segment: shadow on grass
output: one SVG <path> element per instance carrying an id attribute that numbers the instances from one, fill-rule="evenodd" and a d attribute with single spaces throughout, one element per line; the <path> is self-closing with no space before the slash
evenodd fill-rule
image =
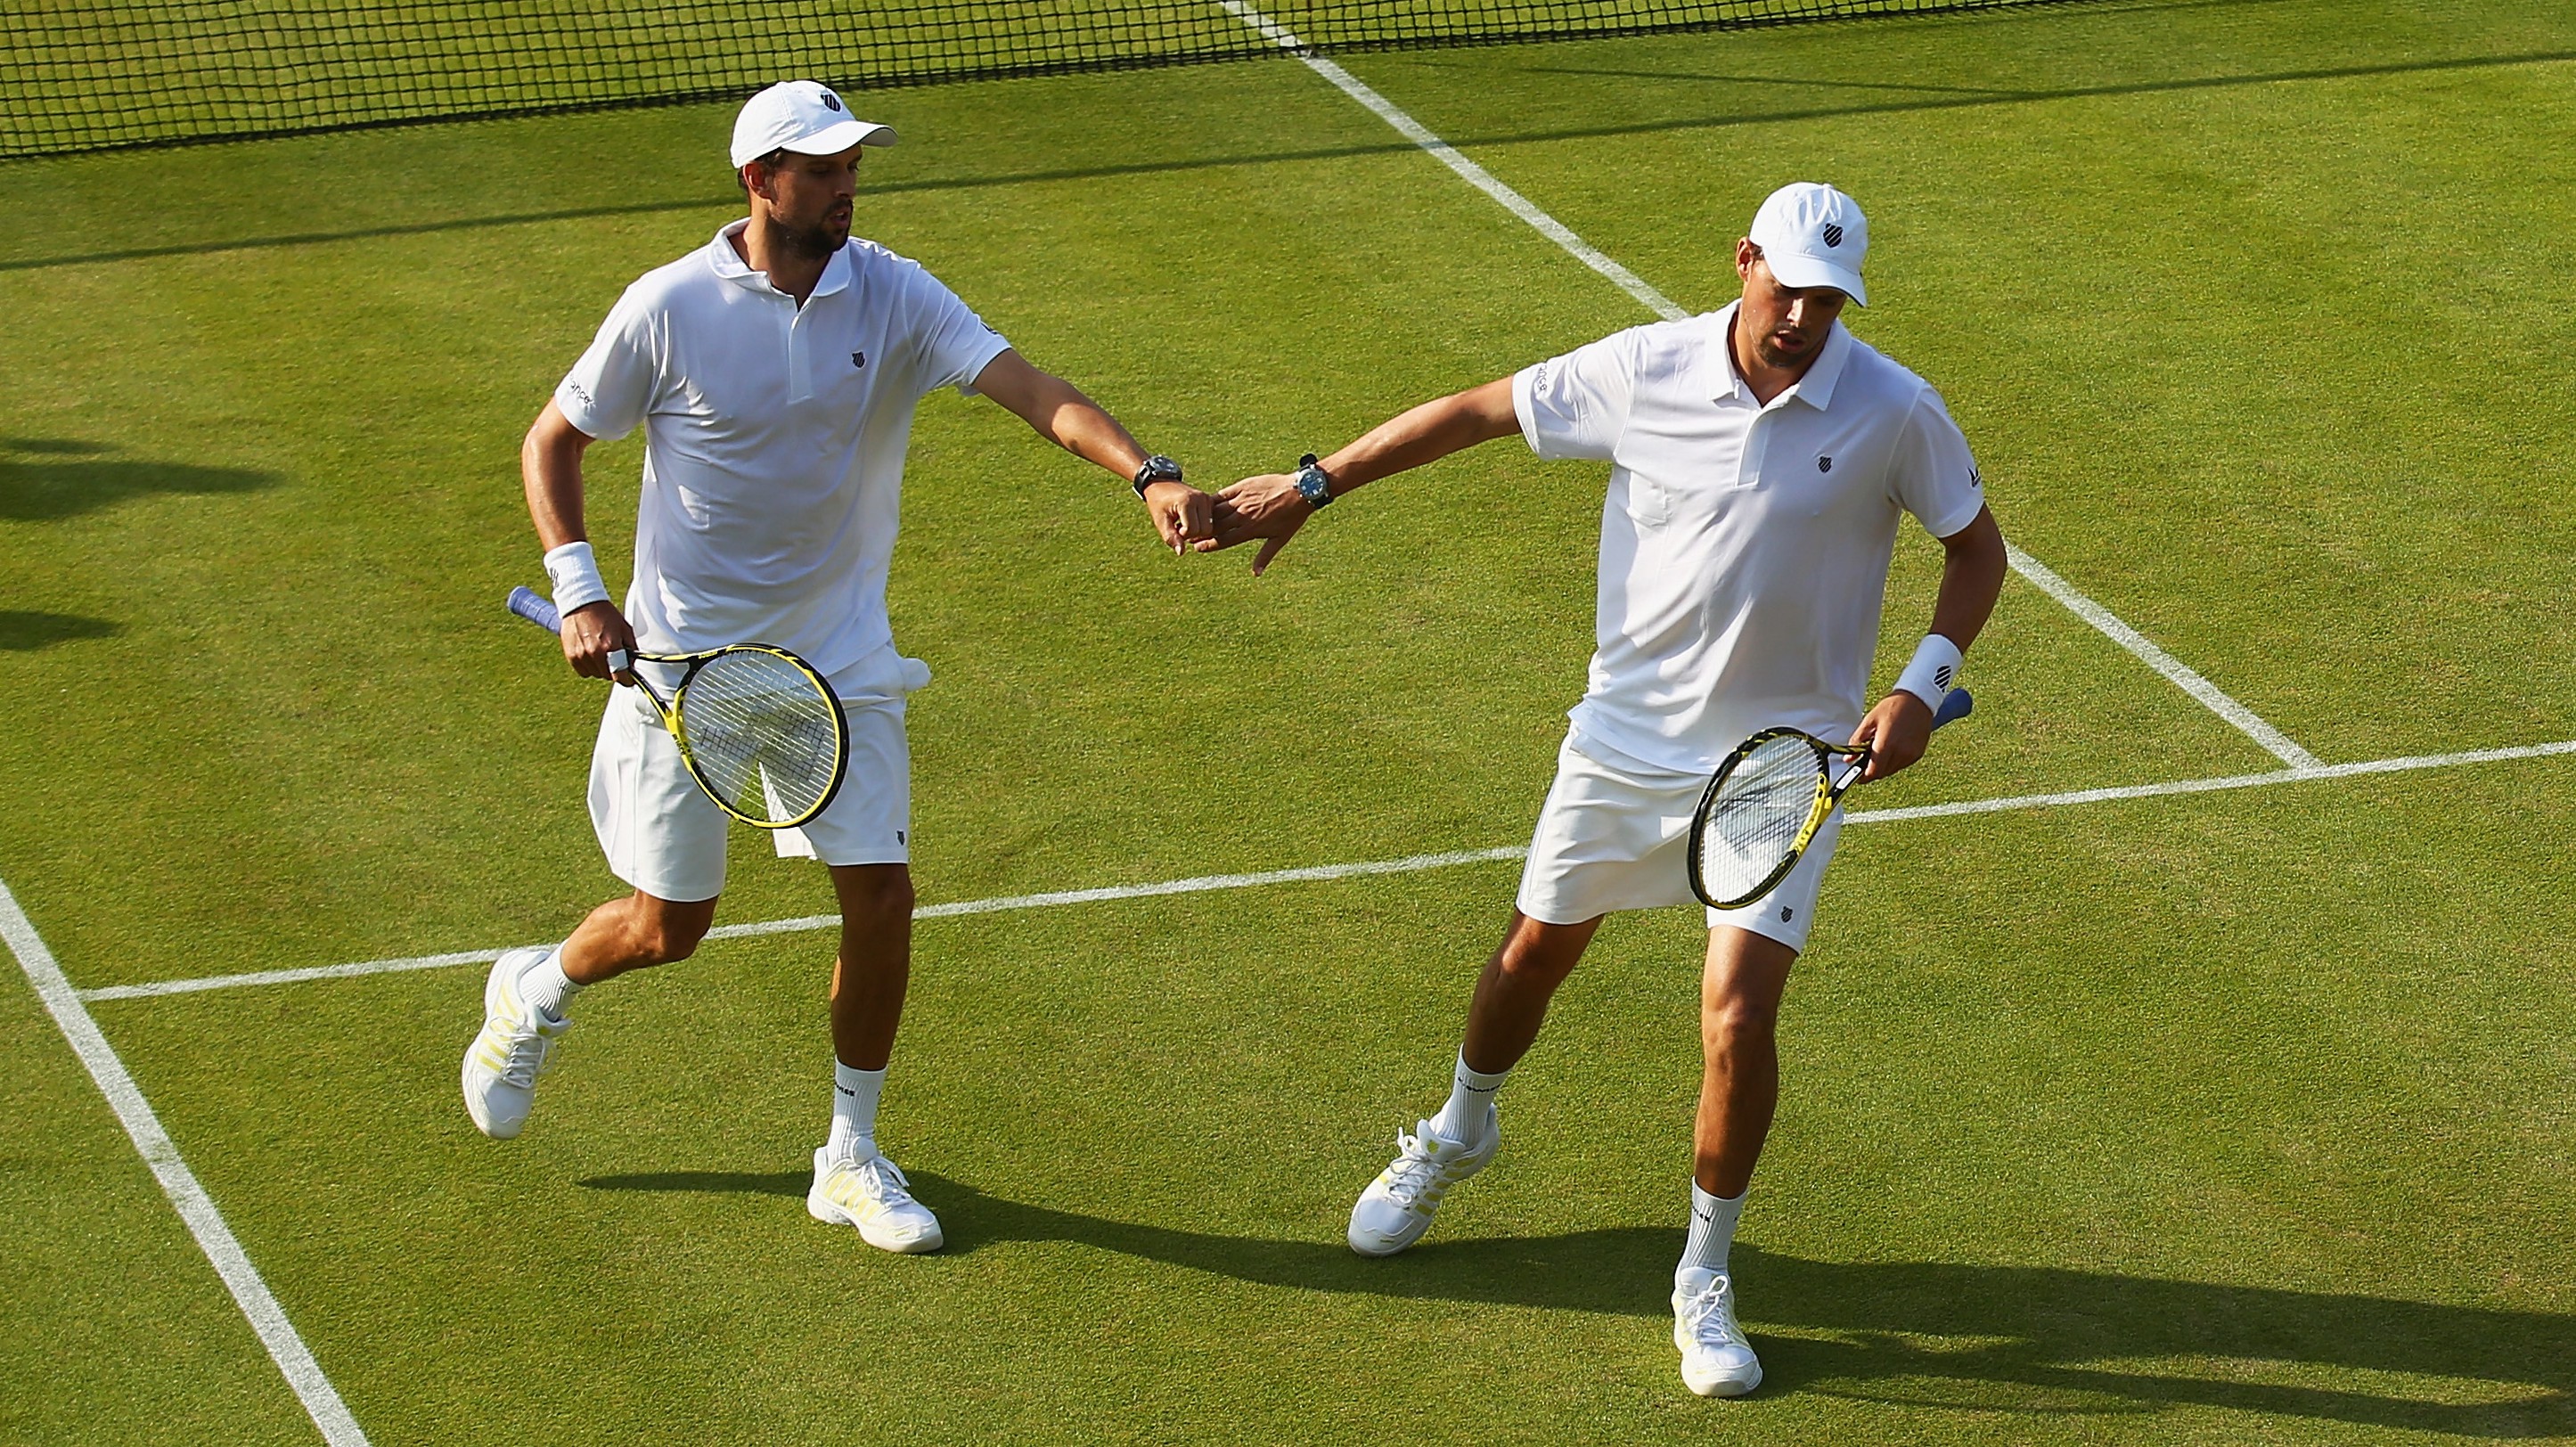
<path id="1" fill-rule="evenodd" d="M 244 469 L 108 458 L 111 446 L 63 439 L 0 438 L 0 519 L 20 521 L 52 520 L 83 514 L 151 493 L 207 494 L 249 491 L 271 486 L 279 480 L 274 474 Z"/>
<path id="2" fill-rule="evenodd" d="M 25 652 L 38 650 L 64 642 L 114 636 L 122 632 L 122 626 L 112 621 L 73 615 L 25 611 L 0 611 L 0 651 Z"/>
<path id="3" fill-rule="evenodd" d="M 1558 66 L 1526 66 L 1527 74 L 1596 76 L 1673 82 L 1762 85 L 1770 93 L 1817 94 L 1823 104 L 1751 107 L 1654 120 L 1517 132 L 1463 133 L 1447 137 L 1459 147 L 1504 146 L 1915 112 L 2555 63 L 2576 59 L 2576 51 L 2545 51 L 2501 55 L 2405 60 L 2376 64 L 2021 89 L 1824 81 L 1802 78 Z M 0 260 L 2 272 L 684 211 L 740 212 L 738 197 L 712 196 L 515 213 L 358 228 Z M 1389 141 L 981 176 L 937 178 L 867 185 L 861 196 L 910 192 L 990 188 L 1412 153 L 1410 140 Z M 1835 101 L 1826 92 L 1852 90 L 1890 96 L 1879 100 Z"/>
<path id="4" fill-rule="evenodd" d="M 2128 1414 L 2189 1405 L 2502 1440 L 2576 1432 L 2576 1318 L 2359 1296 L 2165 1280 L 2049 1267 L 1811 1260 L 1742 1244 L 1734 1252 L 1751 1331 L 1765 1358 L 1765 1395 L 1801 1391 L 1985 1413 Z M 1290 1289 L 1663 1318 L 1680 1230 L 1613 1227 L 1544 1237 L 1435 1240 L 1391 1260 L 1362 1260 L 1336 1240 L 1299 1241 L 1223 1236 L 1020 1204 L 926 1172 L 912 1175 L 917 1191 L 940 1212 L 955 1256 L 1003 1242 L 1066 1242 L 1224 1277 Z M 588 1189 L 804 1195 L 808 1173 L 674 1172 L 585 1178 Z"/>

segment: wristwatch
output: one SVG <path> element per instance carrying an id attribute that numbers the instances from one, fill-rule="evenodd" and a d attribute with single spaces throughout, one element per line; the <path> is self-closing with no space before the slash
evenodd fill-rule
<path id="1" fill-rule="evenodd" d="M 1298 470 L 1294 476 L 1294 486 L 1302 498 L 1313 508 L 1320 509 L 1334 500 L 1330 477 L 1320 465 L 1316 456 L 1310 453 L 1301 457 Z"/>
<path id="2" fill-rule="evenodd" d="M 1156 454 L 1146 458 L 1132 479 L 1132 484 L 1140 499 L 1150 485 L 1156 482 L 1180 482 L 1184 480 L 1182 466 L 1169 456 Z"/>

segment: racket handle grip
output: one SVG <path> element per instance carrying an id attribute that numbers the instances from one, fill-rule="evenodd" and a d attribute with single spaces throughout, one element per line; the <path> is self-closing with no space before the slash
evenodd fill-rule
<path id="1" fill-rule="evenodd" d="M 1950 689 L 1935 714 L 1933 725 L 1936 729 L 1966 717 L 1973 711 L 1973 700 L 1967 689 L 1963 687 Z"/>
<path id="2" fill-rule="evenodd" d="M 509 611 L 550 632 L 560 634 L 561 620 L 558 610 L 551 602 L 524 585 L 514 588 L 508 596 L 507 605 Z"/>

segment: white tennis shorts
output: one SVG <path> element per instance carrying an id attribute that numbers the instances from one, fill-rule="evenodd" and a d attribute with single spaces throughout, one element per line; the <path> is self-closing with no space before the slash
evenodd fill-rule
<path id="1" fill-rule="evenodd" d="M 681 763 L 676 743 L 639 690 L 617 686 L 603 715 L 589 778 L 589 807 L 597 836 L 612 871 L 629 885 L 658 898 L 678 902 L 714 899 L 724 888 L 730 819 L 698 788 Z M 843 699 L 851 741 L 844 782 L 822 814 L 797 829 L 769 831 L 780 857 L 815 857 L 832 865 L 909 863 L 909 765 L 903 697 Z"/>
<path id="2" fill-rule="evenodd" d="M 1689 826 L 1707 781 L 1705 776 L 1652 770 L 1614 755 L 1570 731 L 1560 751 L 1558 773 L 1540 812 L 1516 902 L 1520 913 L 1547 923 L 1574 924 L 1616 911 L 1697 903 L 1689 887 L 1686 860 Z M 1844 820 L 1837 807 L 1785 881 L 1764 897 L 1736 910 L 1705 910 L 1708 927 L 1730 926 L 1764 936 L 1800 952 L 1805 948 L 1823 878 Z"/>

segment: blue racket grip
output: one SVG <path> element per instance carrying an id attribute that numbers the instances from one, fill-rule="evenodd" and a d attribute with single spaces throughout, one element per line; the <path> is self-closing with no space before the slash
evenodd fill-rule
<path id="1" fill-rule="evenodd" d="M 1965 687 L 1950 689 L 1935 714 L 1932 726 L 1936 729 L 1966 717 L 1973 711 L 1973 699 Z"/>
<path id="2" fill-rule="evenodd" d="M 507 604 L 509 611 L 552 633 L 561 634 L 561 620 L 558 610 L 550 601 L 524 586 L 514 587 L 508 597 Z"/>
<path id="3" fill-rule="evenodd" d="M 532 623 L 560 636 L 561 620 L 559 611 L 550 601 L 524 586 L 514 587 L 507 600 L 507 606 L 510 611 Z M 625 674 L 632 668 L 633 658 L 625 649 L 612 649 L 606 657 L 612 677 Z"/>

